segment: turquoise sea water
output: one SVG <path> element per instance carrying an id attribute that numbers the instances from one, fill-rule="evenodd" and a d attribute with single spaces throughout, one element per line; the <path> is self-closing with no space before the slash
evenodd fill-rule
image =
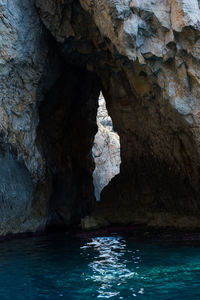
<path id="1" fill-rule="evenodd" d="M 71 300 L 80 299 L 88 300 L 93 299 L 146 299 L 150 300 L 163 299 L 186 300 L 200 299 L 200 246 L 167 245 L 163 242 L 162 244 L 139 242 L 121 237 L 115 234 L 108 237 L 99 237 L 88 239 L 69 239 L 65 234 L 57 236 L 49 236 L 37 238 L 30 238 L 8 241 L 0 243 L 0 300 L 13 299 L 17 300 L 30 299 L 48 299 L 52 300 L 63 299 Z"/>

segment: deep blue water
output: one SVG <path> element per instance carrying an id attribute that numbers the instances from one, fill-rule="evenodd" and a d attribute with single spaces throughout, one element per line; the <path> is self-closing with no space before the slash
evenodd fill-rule
<path id="1" fill-rule="evenodd" d="M 0 300 L 13 299 L 17 300 L 30 299 L 48 299 L 52 300 L 63 299 L 71 300 L 80 299 L 88 300 L 93 299 L 144 299 L 153 300 L 172 299 L 191 300 L 196 299 L 200 300 L 200 246 L 169 245 L 138 242 L 115 235 L 108 237 L 99 237 L 88 239 L 69 239 L 65 234 L 57 236 L 49 236 L 37 238 L 31 238 L 8 241 L 0 243 Z"/>

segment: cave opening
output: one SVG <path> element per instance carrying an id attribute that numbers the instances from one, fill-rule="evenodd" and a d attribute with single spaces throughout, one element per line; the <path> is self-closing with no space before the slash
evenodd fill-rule
<path id="1" fill-rule="evenodd" d="M 120 151 L 120 138 L 117 132 L 114 131 L 112 119 L 109 115 L 107 109 L 106 105 L 106 101 L 101 91 L 98 101 L 98 107 L 96 121 L 97 121 L 98 131 L 95 136 L 93 145 L 92 150 L 93 160 L 94 158 L 95 168 L 93 174 L 93 178 L 94 190 L 96 201 L 100 201 L 101 196 L 101 192 L 103 188 L 107 186 L 114 176 L 120 173 L 120 166 L 121 162 Z"/>
<path id="2" fill-rule="evenodd" d="M 186 209 L 185 205 L 188 195 L 192 195 L 193 191 L 187 183 L 185 175 L 174 171 L 174 158 L 178 160 L 189 159 L 183 151 L 184 147 L 183 143 L 188 143 L 187 136 L 183 135 L 182 140 L 173 133 L 173 124 L 168 124 L 166 119 L 170 114 L 172 122 L 183 128 L 180 118 L 169 105 L 165 105 L 163 114 L 157 114 L 159 105 L 163 105 L 160 96 L 159 89 L 154 86 L 148 97 L 136 97 L 136 90 L 132 91 L 124 73 L 118 73 L 111 76 L 98 77 L 97 73 L 89 71 L 83 67 L 65 64 L 63 69 L 52 86 L 45 94 L 45 98 L 40 104 L 39 109 L 38 146 L 46 162 L 46 173 L 44 177 L 44 181 L 37 191 L 34 204 L 37 211 L 47 210 L 46 214 L 48 218 L 47 225 L 55 228 L 78 224 L 87 216 L 94 219 L 95 226 L 107 224 L 124 224 L 150 222 L 154 217 L 160 220 L 165 212 L 171 212 L 176 205 L 178 211 Z M 113 146 L 106 132 L 103 139 L 99 136 L 98 127 L 110 127 L 110 134 L 114 134 L 111 118 L 120 137 L 116 138 L 118 145 L 109 151 Z M 106 105 L 102 95 L 104 95 L 110 118 L 101 116 L 102 110 L 101 105 Z M 142 72 L 137 73 L 134 78 L 139 88 L 139 80 L 147 82 Z M 99 146 L 94 138 L 100 139 L 103 146 L 104 153 L 99 156 Z M 110 159 L 113 153 L 117 155 L 114 168 Z M 95 182 L 95 171 L 100 179 L 99 183 Z M 171 149 L 168 145 L 172 145 L 175 154 L 171 155 Z M 100 164 L 100 173 L 94 166 Z M 85 223 L 87 228 L 88 218 Z M 173 161 L 167 161 L 168 157 Z M 97 164 L 95 160 L 100 160 Z"/>
<path id="3" fill-rule="evenodd" d="M 176 225 L 185 226 L 185 217 L 189 225 L 192 216 L 199 227 L 200 197 L 200 109 L 199 100 L 200 96 L 198 68 L 199 54 L 199 33 L 198 14 L 192 14 L 192 28 L 187 18 L 176 24 L 176 15 L 181 11 L 175 4 L 163 14 L 154 14 L 155 5 L 152 6 L 152 14 L 146 14 L 141 6 L 128 1 L 122 6 L 118 5 L 120 1 L 91 1 L 72 1 L 36 0 L 36 7 L 25 8 L 29 15 L 23 19 L 25 4 L 19 5 L 22 1 L 16 1 L 16 14 L 14 20 L 4 4 L 2 8 L 5 13 L 5 53 L 3 57 L 1 83 L 2 92 L 0 114 L 1 126 L 0 142 L 2 150 L 0 172 L 4 179 L 0 188 L 0 201 L 9 205 L 2 214 L 8 224 L 4 223 L 1 231 L 14 232 L 17 222 L 19 231 L 43 229 L 49 224 L 78 224 L 84 216 L 99 215 L 111 224 L 139 223 L 151 225 L 168 226 Z M 120 152 L 121 160 L 120 171 L 101 192 L 101 201 L 96 201 L 92 175 L 95 167 L 92 152 L 94 137 L 97 132 L 96 118 L 99 96 L 101 89 L 106 100 L 106 104 L 115 128 L 120 137 Z M 12 172 L 13 166 L 18 170 L 16 174 L 25 174 L 20 181 Z M 102 2 L 107 3 L 104 10 Z"/>
<path id="4" fill-rule="evenodd" d="M 84 68 L 65 64 L 63 70 L 53 85 L 45 94 L 44 100 L 39 104 L 39 115 L 40 121 L 38 129 L 38 143 L 41 152 L 45 158 L 46 162 L 46 172 L 43 184 L 39 189 L 34 205 L 38 207 L 43 201 L 41 197 L 46 198 L 44 206 L 47 208 L 48 223 L 48 227 L 62 227 L 74 224 L 79 224 L 81 219 L 92 211 L 95 203 L 92 175 L 94 168 L 94 164 L 92 156 L 92 148 L 94 137 L 97 131 L 96 119 L 99 95 L 101 86 L 99 78 L 93 73 L 88 71 Z"/>

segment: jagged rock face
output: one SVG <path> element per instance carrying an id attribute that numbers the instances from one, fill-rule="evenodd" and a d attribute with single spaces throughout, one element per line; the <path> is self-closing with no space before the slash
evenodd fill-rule
<path id="1" fill-rule="evenodd" d="M 58 224 L 66 225 L 78 222 L 82 216 L 88 214 L 95 200 L 93 192 L 92 174 L 94 167 L 91 153 L 93 138 L 97 130 L 96 115 L 100 86 L 95 77 L 83 67 L 73 68 L 65 63 L 58 50 L 55 42 L 40 20 L 33 1 L 22 0 L 12 1 L 0 0 L 0 30 L 1 34 L 0 47 L 0 159 L 0 235 L 30 231 L 43 230 L 47 225 Z"/>
<path id="2" fill-rule="evenodd" d="M 129 0 L 125 1 L 113 1 L 109 0 L 95 1 L 44 1 L 36 0 L 41 18 L 58 42 L 63 56 L 68 61 L 70 56 L 75 64 L 81 63 L 97 73 L 101 80 L 103 93 L 106 99 L 109 113 L 113 120 L 115 130 L 119 133 L 121 144 L 121 173 L 103 190 L 102 201 L 97 209 L 111 222 L 141 222 L 150 224 L 190 226 L 190 222 L 196 225 L 200 206 L 199 199 L 199 98 L 199 47 L 200 33 L 198 0 L 192 0 L 140 1 Z"/>
<path id="3" fill-rule="evenodd" d="M 43 175 L 43 160 L 35 144 L 36 136 L 36 130 L 39 120 L 37 114 L 37 109 L 36 104 L 40 97 L 39 91 L 40 87 L 40 80 L 45 69 L 45 66 L 48 50 L 45 37 L 45 31 L 42 26 L 34 6 L 34 1 L 19 0 L 13 1 L 7 1 L 1 0 L 0 5 L 0 111 L 0 178 L 0 234 L 5 234 L 11 232 L 22 232 L 28 230 L 34 230 L 44 225 L 43 218 L 37 217 L 33 218 L 32 201 L 34 197 L 34 187 Z"/>
<path id="4" fill-rule="evenodd" d="M 98 131 L 95 136 L 92 151 L 93 156 L 95 164 L 95 169 L 93 173 L 93 180 L 96 200 L 99 201 L 101 192 L 105 186 L 107 186 L 113 177 L 120 173 L 120 165 L 121 161 L 120 154 L 120 142 L 119 137 L 117 133 L 113 131 L 113 127 L 112 120 L 108 114 L 106 107 L 105 99 L 101 93 L 99 100 L 99 105 L 97 113 L 97 119 Z"/>
<path id="5" fill-rule="evenodd" d="M 0 0 L 1 15 L 0 22 L 1 39 L 0 62 L 0 126 L 1 130 L 0 159 L 0 172 L 2 179 L 0 183 L 0 206 L 4 207 L 0 212 L 0 234 L 44 228 L 48 222 L 70 224 L 77 221 L 89 212 L 93 203 L 91 147 L 97 127 L 95 123 L 98 95 L 101 86 L 115 130 L 119 133 L 121 146 L 121 171 L 103 191 L 102 200 L 96 208 L 95 215 L 99 214 L 110 222 L 140 222 L 152 225 L 199 226 L 200 198 L 200 120 L 200 93 L 199 57 L 200 49 L 200 26 L 199 5 L 197 0 L 142 0 L 79 0 L 22 0 L 10 1 Z M 82 131 L 79 131 L 81 121 L 83 125 Z M 46 28 L 40 22 L 38 14 Z M 76 143 L 80 139 L 80 148 Z"/>

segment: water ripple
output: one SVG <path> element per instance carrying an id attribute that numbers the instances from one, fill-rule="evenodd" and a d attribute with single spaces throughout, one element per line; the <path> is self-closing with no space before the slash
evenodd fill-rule
<path id="1" fill-rule="evenodd" d="M 122 300 L 136 299 L 143 300 L 200 300 L 200 246 L 183 246 L 177 245 L 169 246 L 164 243 L 162 245 L 153 243 L 141 243 L 130 239 L 124 240 L 121 236 L 98 237 L 91 240 L 68 238 L 64 235 L 11 241 L 0 244 L 0 300 L 8 300 L 12 299 L 19 300 L 60 300 L 85 300 L 100 299 Z"/>
<path id="2" fill-rule="evenodd" d="M 137 272 L 132 270 L 127 267 L 127 263 L 126 254 L 127 250 L 126 245 L 126 241 L 119 237 L 98 237 L 92 239 L 92 242 L 89 242 L 81 248 L 85 251 L 92 250 L 98 254 L 94 256 L 94 260 L 89 264 L 89 268 L 91 268 L 92 272 L 91 274 L 87 276 L 86 280 L 91 280 L 98 283 L 98 298 L 110 298 L 119 295 L 121 291 L 116 291 L 116 286 L 120 286 L 126 281 L 136 276 L 139 276 Z M 134 257 L 135 262 L 139 263 L 141 257 L 137 256 L 138 257 Z M 141 289 L 140 293 L 143 291 Z"/>

